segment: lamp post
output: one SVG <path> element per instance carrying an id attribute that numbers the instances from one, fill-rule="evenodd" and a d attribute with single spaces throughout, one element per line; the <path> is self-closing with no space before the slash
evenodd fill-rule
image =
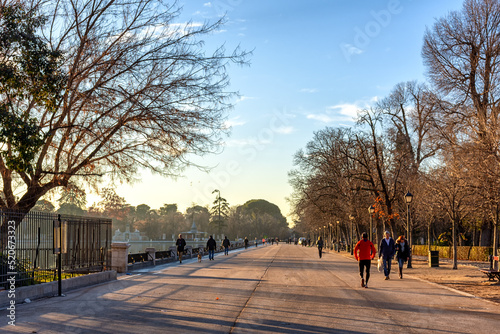
<path id="1" fill-rule="evenodd" d="M 337 238 L 338 248 L 338 252 L 340 252 L 341 245 L 340 228 L 340 221 L 337 221 Z"/>
<path id="2" fill-rule="evenodd" d="M 333 226 L 331 222 L 329 224 L 329 238 L 330 246 L 330 250 L 333 250 Z"/>
<path id="3" fill-rule="evenodd" d="M 324 226 L 323 231 L 323 238 L 324 248 L 327 248 L 326 237 L 326 226 Z"/>
<path id="4" fill-rule="evenodd" d="M 413 196 L 409 191 L 408 191 L 405 196 L 405 200 L 407 205 L 407 224 L 406 228 L 407 236 L 407 242 L 409 249 L 409 257 L 407 265 L 407 268 L 412 268 L 411 260 L 412 258 L 411 250 L 410 233 L 410 221 L 411 223 L 410 216 L 410 203 L 412 202 Z"/>
<path id="5" fill-rule="evenodd" d="M 370 227 L 369 240 L 372 241 L 373 233 L 373 215 L 375 212 L 375 208 L 372 204 L 368 209 L 368 211 L 370 215 Z"/>
<path id="6" fill-rule="evenodd" d="M 354 217 L 355 216 L 351 215 L 349 217 L 351 223 L 350 230 L 350 250 L 352 256 L 354 254 L 353 249 L 353 223 Z"/>

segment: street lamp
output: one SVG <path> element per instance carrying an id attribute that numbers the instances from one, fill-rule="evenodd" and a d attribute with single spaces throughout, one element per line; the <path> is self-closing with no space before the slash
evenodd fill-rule
<path id="1" fill-rule="evenodd" d="M 338 252 L 340 252 L 341 245 L 340 228 L 340 221 L 337 221 L 337 238 L 338 248 Z"/>
<path id="2" fill-rule="evenodd" d="M 326 226 L 324 226 L 323 233 L 323 241 L 325 249 L 327 247 L 326 238 Z"/>
<path id="3" fill-rule="evenodd" d="M 408 191 L 405 196 L 405 200 L 407 205 L 407 227 L 406 225 L 407 233 L 407 242 L 409 249 L 409 257 L 407 265 L 407 268 L 412 268 L 411 259 L 412 257 L 411 252 L 410 233 L 410 203 L 412 202 L 413 196 L 409 191 Z"/>
<path id="4" fill-rule="evenodd" d="M 353 223 L 354 217 L 355 216 L 351 215 L 349 217 L 351 223 L 350 238 L 350 250 L 352 256 L 354 254 L 353 249 Z"/>
<path id="5" fill-rule="evenodd" d="M 370 215 L 370 227 L 369 240 L 372 241 L 373 233 L 373 215 L 375 212 L 375 208 L 372 204 L 368 209 L 368 211 Z"/>
<path id="6" fill-rule="evenodd" d="M 331 222 L 329 224 L 329 238 L 330 246 L 330 250 L 333 250 L 333 226 Z"/>

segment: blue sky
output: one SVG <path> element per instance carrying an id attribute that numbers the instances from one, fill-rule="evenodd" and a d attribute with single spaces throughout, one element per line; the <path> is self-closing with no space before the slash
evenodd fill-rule
<path id="1" fill-rule="evenodd" d="M 214 198 L 212 191 L 217 188 L 230 205 L 240 205 L 251 199 L 265 199 L 279 206 L 283 214 L 287 215 L 291 209 L 285 199 L 291 194 L 287 174 L 293 167 L 293 155 L 311 140 L 314 132 L 329 127 L 352 126 L 357 111 L 388 95 L 397 83 L 411 80 L 426 81 L 421 55 L 422 41 L 426 26 L 431 27 L 436 19 L 462 7 L 462 1 L 434 0 L 356 1 L 352 0 L 290 1 L 224 0 L 206 1 L 187 0 L 178 2 L 184 7 L 180 20 L 196 22 L 213 21 L 225 13 L 228 21 L 222 30 L 207 39 L 207 47 L 223 43 L 230 49 L 238 45 L 247 50 L 254 50 L 250 67 L 230 67 L 231 90 L 239 91 L 241 97 L 234 100 L 235 106 L 228 118 L 232 131 L 221 154 L 195 158 L 195 162 L 214 167 L 209 174 L 189 167 L 181 178 L 174 180 L 143 173 L 141 182 L 130 185 L 120 185 L 116 191 L 132 205 L 145 203 L 157 209 L 165 203 L 177 203 L 181 212 L 193 204 L 210 205 Z M 90 195 L 89 206 L 94 201 Z"/>

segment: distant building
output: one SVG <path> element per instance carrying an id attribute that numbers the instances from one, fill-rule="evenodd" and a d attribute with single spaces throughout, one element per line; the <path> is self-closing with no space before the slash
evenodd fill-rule
<path id="1" fill-rule="evenodd" d="M 191 230 L 187 232 L 181 232 L 181 233 L 183 237 L 186 241 L 198 241 L 203 240 L 208 238 L 208 232 L 201 232 L 197 230 L 197 228 L 194 219 L 191 228 Z"/>

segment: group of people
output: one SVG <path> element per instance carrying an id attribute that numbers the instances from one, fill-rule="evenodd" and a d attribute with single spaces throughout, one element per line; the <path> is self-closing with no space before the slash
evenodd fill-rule
<path id="1" fill-rule="evenodd" d="M 176 244 L 177 253 L 180 263 L 182 263 L 182 257 L 184 253 L 185 249 L 186 243 L 185 239 L 183 239 L 182 234 L 179 234 Z M 209 260 L 214 260 L 214 256 L 217 244 L 214 238 L 210 235 L 206 245 L 206 247 L 208 250 Z M 230 240 L 225 235 L 222 245 L 224 248 L 224 255 L 229 255 Z M 247 237 L 245 240 L 245 248 L 247 247 L 248 243 Z"/>
<path id="2" fill-rule="evenodd" d="M 396 256 L 399 272 L 399 278 L 403 279 L 403 266 L 405 262 L 409 260 L 410 254 L 410 248 L 403 235 L 399 236 L 397 240 L 392 239 L 389 231 L 386 231 L 383 238 L 380 243 L 379 248 L 379 259 L 382 263 L 385 279 L 386 280 L 390 280 L 391 265 L 392 259 Z M 368 283 L 370 276 L 371 261 L 375 258 L 377 251 L 373 243 L 368 238 L 368 234 L 365 232 L 362 233 L 362 239 L 358 242 L 354 248 L 354 258 L 358 261 L 362 287 L 368 288 Z M 317 245 L 320 259 L 322 256 L 324 243 L 320 235 L 318 238 Z"/>

